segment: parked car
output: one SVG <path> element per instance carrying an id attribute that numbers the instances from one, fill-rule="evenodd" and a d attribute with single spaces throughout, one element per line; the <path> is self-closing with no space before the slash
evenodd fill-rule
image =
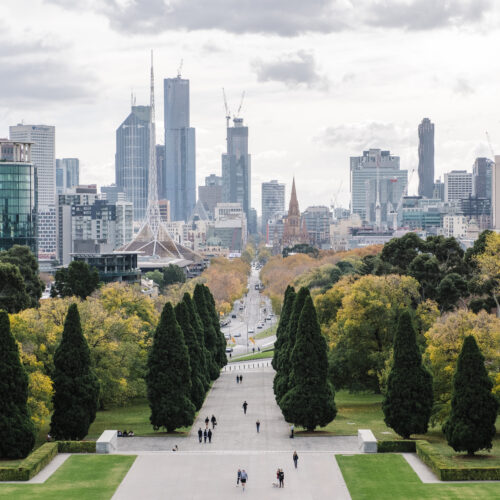
<path id="1" fill-rule="evenodd" d="M 233 352 L 233 348 L 229 347 L 228 346 L 225 350 L 226 353 L 231 353 Z"/>
<path id="2" fill-rule="evenodd" d="M 234 337 L 241 337 L 241 333 L 237 332 L 238 333 L 234 333 L 233 336 Z"/>
<path id="3" fill-rule="evenodd" d="M 254 330 L 253 329 L 249 329 L 248 332 L 249 334 L 253 334 L 254 332 Z"/>
<path id="4" fill-rule="evenodd" d="M 231 317 L 234 318 L 238 317 L 237 316 L 236 313 L 233 313 Z"/>

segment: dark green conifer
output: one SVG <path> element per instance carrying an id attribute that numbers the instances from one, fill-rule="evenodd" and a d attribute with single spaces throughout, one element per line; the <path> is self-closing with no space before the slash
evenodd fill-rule
<path id="1" fill-rule="evenodd" d="M 190 395 L 191 400 L 194 405 L 196 410 L 200 409 L 203 403 L 205 395 L 205 388 L 202 381 L 205 375 L 203 371 L 204 367 L 202 356 L 202 351 L 193 324 L 190 320 L 190 315 L 187 306 L 183 300 L 175 306 L 175 312 L 177 321 L 183 332 L 185 341 L 188 351 L 190 363 L 191 397 Z"/>
<path id="2" fill-rule="evenodd" d="M 393 365 L 389 374 L 386 393 L 382 406 L 385 417 L 384 423 L 405 439 L 409 439 L 411 434 L 426 434 L 433 404 L 432 376 L 422 365 L 421 355 L 416 340 L 416 336 L 409 311 L 403 311 L 400 316 L 394 342 Z"/>
<path id="3" fill-rule="evenodd" d="M 289 389 L 279 402 L 286 421 L 313 431 L 318 426 L 325 426 L 335 418 L 337 412 L 334 400 L 334 391 L 327 378 L 328 367 L 327 354 L 327 344 L 321 332 L 314 305 L 310 296 L 306 293 L 295 336 L 295 340 L 290 360 L 291 370 L 288 384 Z"/>
<path id="4" fill-rule="evenodd" d="M 496 434 L 495 424 L 498 408 L 498 403 L 491 391 L 493 384 L 489 377 L 484 364 L 484 358 L 472 334 L 465 338 L 461 352 L 458 358 L 455 374 L 453 380 L 453 389 L 450 416 L 442 429 L 449 445 L 457 452 L 467 451 L 468 455 L 472 455 L 480 449 L 492 449 L 492 440 Z"/>
<path id="5" fill-rule="evenodd" d="M 280 318 L 276 332 L 276 340 L 274 346 L 274 353 L 272 363 L 273 369 L 278 370 L 279 361 L 278 361 L 280 349 L 286 340 L 286 329 L 288 324 L 295 295 L 294 287 L 288 285 L 284 295 L 283 306 L 281 311 Z"/>
<path id="6" fill-rule="evenodd" d="M 70 304 L 64 325 L 61 341 L 54 355 L 54 374 L 53 378 L 54 390 L 53 402 L 54 408 L 50 426 L 50 433 L 56 440 L 80 440 L 86 436 L 89 428 L 96 416 L 99 394 L 99 382 L 91 365 L 90 350 L 82 331 L 77 304 Z"/>
<path id="7" fill-rule="evenodd" d="M 147 395 L 151 411 L 150 421 L 154 429 L 164 428 L 169 432 L 173 432 L 177 428 L 191 425 L 195 415 L 195 408 L 191 400 L 191 388 L 189 355 L 181 328 L 177 322 L 173 307 L 170 303 L 165 303 L 153 340 L 153 344 L 148 356 L 148 369 L 146 377 Z"/>
<path id="8" fill-rule="evenodd" d="M 20 361 L 18 346 L 11 332 L 9 318 L 7 312 L 0 310 L 0 458 L 11 459 L 23 458 L 28 455 L 35 445 L 35 434 L 34 427 L 31 421 L 27 406 L 28 390 L 28 377 Z"/>
<path id="9" fill-rule="evenodd" d="M 210 318 L 211 318 L 215 333 L 216 337 L 216 345 L 214 353 L 214 357 L 216 361 L 221 368 L 227 364 L 227 357 L 225 351 L 226 345 L 226 341 L 222 332 L 220 328 L 220 324 L 219 315 L 217 311 L 215 301 L 213 296 L 210 290 L 207 286 L 203 286 L 205 294 L 205 300 Z"/>

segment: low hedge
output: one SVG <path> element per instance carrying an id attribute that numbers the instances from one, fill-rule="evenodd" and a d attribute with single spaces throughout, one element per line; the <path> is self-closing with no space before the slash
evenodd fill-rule
<path id="1" fill-rule="evenodd" d="M 377 449 L 378 453 L 411 453 L 416 451 L 416 441 L 412 440 L 389 440 L 385 441 L 377 441 Z"/>
<path id="2" fill-rule="evenodd" d="M 416 450 L 417 454 L 422 461 L 431 468 L 440 480 L 445 481 L 465 481 L 500 480 L 500 466 L 466 467 L 451 466 L 444 456 L 428 442 L 423 440 L 416 441 Z"/>
<path id="3" fill-rule="evenodd" d="M 96 453 L 96 441 L 57 441 L 59 453 Z"/>
<path id="4" fill-rule="evenodd" d="M 0 467 L 0 481 L 26 481 L 32 478 L 42 469 L 51 462 L 58 452 L 58 447 L 57 443 L 45 443 L 25 458 L 16 468 Z"/>

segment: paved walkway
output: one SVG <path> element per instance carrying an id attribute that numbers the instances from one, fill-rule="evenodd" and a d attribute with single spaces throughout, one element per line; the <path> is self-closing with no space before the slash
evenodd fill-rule
<path id="1" fill-rule="evenodd" d="M 224 372 L 215 383 L 201 410 L 189 436 L 185 438 L 161 437 L 119 439 L 117 453 L 133 453 L 139 455 L 115 494 L 114 499 L 123 500 L 140 498 L 225 499 L 241 493 L 235 486 L 237 468 L 244 468 L 248 472 L 249 480 L 245 495 L 250 498 L 272 499 L 285 493 L 272 487 L 277 467 L 283 468 L 285 473 L 286 496 L 290 499 L 323 499 L 329 497 L 337 499 L 350 499 L 349 494 L 333 453 L 358 453 L 356 436 L 333 437 L 327 436 L 289 438 L 289 427 L 282 417 L 281 412 L 275 401 L 272 388 L 273 370 L 267 367 L 242 372 L 243 382 L 237 385 L 235 372 Z M 199 444 L 197 433 L 199 427 L 205 428 L 204 419 L 216 415 L 218 422 L 211 443 Z M 296 471 L 293 466 L 292 454 L 295 449 L 299 455 L 299 467 Z M 245 399 L 248 403 L 247 415 L 243 413 L 242 404 Z M 261 421 L 260 433 L 256 432 L 256 419 Z M 180 452 L 170 451 L 176 443 Z"/>

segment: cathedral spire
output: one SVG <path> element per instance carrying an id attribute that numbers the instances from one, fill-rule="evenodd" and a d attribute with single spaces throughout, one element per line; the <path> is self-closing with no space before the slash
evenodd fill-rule
<path id="1" fill-rule="evenodd" d="M 288 216 L 299 216 L 300 218 L 300 213 L 298 201 L 296 193 L 295 183 L 295 179 L 293 177 L 291 196 L 289 206 Z"/>

